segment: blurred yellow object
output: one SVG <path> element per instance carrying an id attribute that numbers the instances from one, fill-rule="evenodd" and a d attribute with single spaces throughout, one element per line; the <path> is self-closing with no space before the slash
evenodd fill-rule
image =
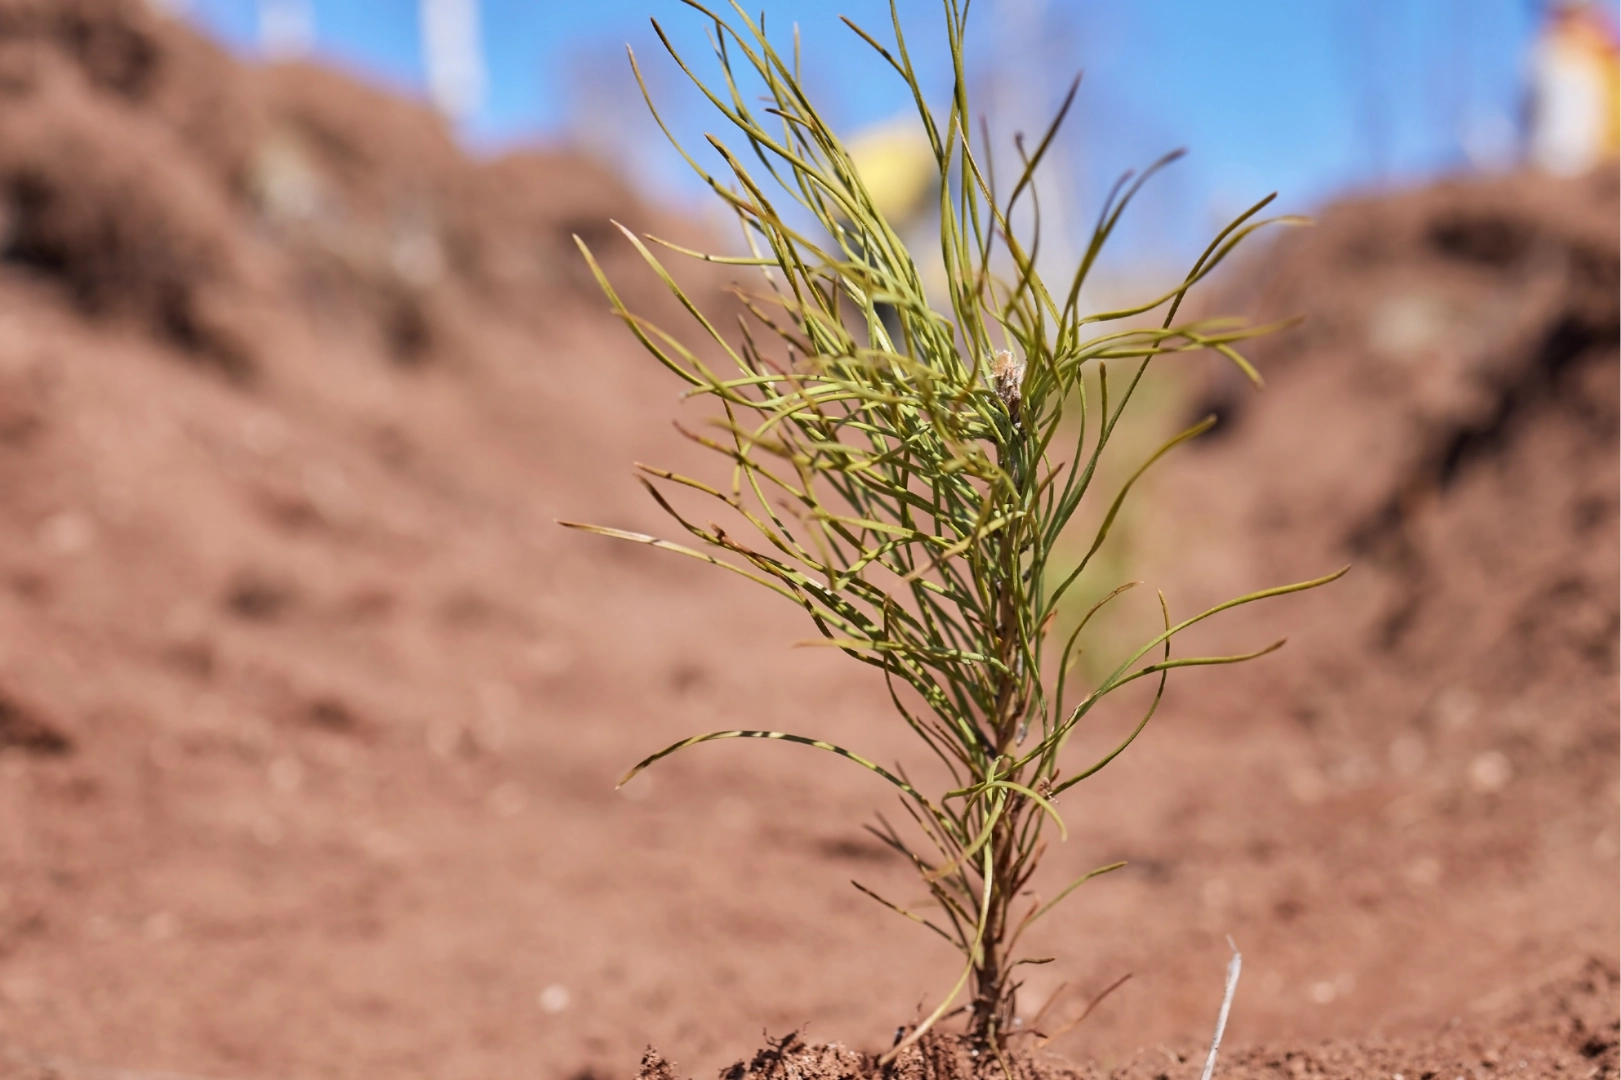
<path id="1" fill-rule="evenodd" d="M 904 229 L 928 208 L 930 197 L 938 192 L 939 170 L 932 148 L 915 117 L 906 114 L 869 127 L 858 133 L 848 147 L 849 154 L 878 211 L 894 226 Z"/>
<path id="2" fill-rule="evenodd" d="M 1615 159 L 1621 150 L 1621 68 L 1615 31 L 1597 4 L 1572 0 L 1554 4 L 1533 48 L 1530 66 L 1529 156 L 1533 166 L 1556 175 L 1577 175 L 1604 161 Z"/>

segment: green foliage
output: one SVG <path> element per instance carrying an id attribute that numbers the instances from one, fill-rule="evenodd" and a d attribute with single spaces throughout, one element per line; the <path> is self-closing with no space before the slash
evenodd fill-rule
<path id="1" fill-rule="evenodd" d="M 699 326 L 717 365 L 628 310 L 582 243 L 581 247 L 617 312 L 648 351 L 718 409 L 713 433 L 689 436 L 730 462 L 730 481 L 717 485 L 642 465 L 647 491 L 699 546 L 588 524 L 573 527 L 676 552 L 731 570 L 804 608 L 825 643 L 882 673 L 897 712 L 952 776 L 950 790 L 925 794 L 903 775 L 824 741 L 776 732 L 724 731 L 693 737 L 646 758 L 624 777 L 697 742 L 753 736 L 799 743 L 843 755 L 894 785 L 925 842 L 915 844 L 886 823 L 879 835 L 916 868 L 939 909 L 932 919 L 879 900 L 946 939 L 965 959 L 958 985 L 910 1038 L 921 1036 L 972 982 L 971 1032 L 999 1054 L 1012 1022 L 1020 935 L 1095 871 L 1020 914 L 1012 900 L 1032 882 L 1047 825 L 1064 830 L 1056 800 L 1121 754 L 1147 725 L 1173 668 L 1232 663 L 1262 655 L 1171 657 L 1177 634 L 1225 609 L 1327 583 L 1337 575 L 1249 594 L 1177 622 L 1160 596 L 1164 628 L 1084 693 L 1067 682 L 1086 621 L 1135 582 L 1108 592 L 1049 657 L 1048 636 L 1065 595 L 1087 571 L 1135 482 L 1167 451 L 1209 429 L 1209 419 L 1169 440 L 1115 492 L 1081 561 L 1061 577 L 1051 569 L 1056 545 L 1089 492 L 1099 462 L 1150 361 L 1161 355 L 1214 350 L 1260 382 L 1234 345 L 1271 329 L 1228 319 L 1175 322 L 1184 295 L 1263 222 L 1264 199 L 1221 232 L 1177 286 L 1130 309 L 1083 314 L 1080 290 L 1131 198 L 1174 154 L 1115 187 L 1074 275 L 1054 293 L 1037 269 L 1040 214 L 1034 177 L 1076 93 L 1031 150 L 1018 143 L 1022 168 L 1010 190 L 1000 194 L 972 141 L 963 56 L 966 4 L 945 0 L 946 27 L 956 81 L 943 119 L 928 108 L 896 18 L 893 48 L 849 24 L 909 86 L 939 169 L 940 254 L 949 288 L 945 311 L 931 307 L 916 260 L 872 201 L 849 155 L 804 94 L 795 56 L 780 56 L 759 24 L 734 5 L 734 23 L 688 0 L 712 22 L 724 85 L 709 87 L 659 34 L 685 71 L 747 142 L 745 155 L 710 137 L 731 175 L 724 180 L 686 159 L 738 216 L 751 256 L 715 257 L 647 238 L 683 255 L 756 270 L 734 335 L 711 323 L 641 238 L 624 233 Z M 1066 771 L 1065 744 L 1101 700 L 1142 679 L 1152 680 L 1153 699 L 1122 741 L 1102 758 Z M 723 504 L 740 535 L 684 516 L 655 481 L 690 489 Z M 736 73 L 763 84 L 767 105 L 756 109 Z M 1022 240 L 1014 220 L 1033 222 Z"/>

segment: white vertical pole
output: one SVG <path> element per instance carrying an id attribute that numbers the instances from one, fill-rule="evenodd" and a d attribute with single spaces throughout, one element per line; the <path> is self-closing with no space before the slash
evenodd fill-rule
<path id="1" fill-rule="evenodd" d="M 476 112 L 482 104 L 486 88 L 486 75 L 481 44 L 478 0 L 420 0 L 419 12 L 425 65 L 430 96 L 440 111 L 452 121 L 461 121 Z"/>
<path id="2" fill-rule="evenodd" d="M 1057 57 L 1061 66 L 1054 71 L 1050 0 L 997 0 L 993 16 L 998 24 L 997 64 L 990 81 L 990 104 L 993 120 L 999 119 L 1001 128 L 991 136 L 998 141 L 998 175 L 1018 176 L 1020 169 L 1011 141 L 1015 131 L 1023 131 L 1029 152 L 1054 116 L 1058 101 L 1049 95 L 1052 88 L 1065 88 L 1081 67 L 1079 55 Z M 1043 268 L 1071 267 L 1077 245 L 1085 241 L 1072 232 L 1076 219 L 1071 207 L 1079 194 L 1077 170 L 1070 150 L 1086 110 L 1083 106 L 1070 110 L 1063 132 L 1048 151 L 1036 177 L 1043 195 L 1041 255 Z"/>

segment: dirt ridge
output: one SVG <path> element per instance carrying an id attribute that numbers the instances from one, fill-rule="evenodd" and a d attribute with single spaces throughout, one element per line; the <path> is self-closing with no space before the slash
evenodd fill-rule
<path id="1" fill-rule="evenodd" d="M 887 762 L 912 751 L 879 686 L 806 649 L 797 613 L 689 567 L 558 530 L 557 517 L 658 529 L 627 467 L 635 459 L 686 467 L 678 391 L 610 315 L 572 241 L 583 236 L 639 313 L 677 329 L 679 311 L 608 220 L 694 239 L 695 227 L 639 205 L 611 172 L 564 150 L 467 161 L 428 109 L 310 66 L 247 67 L 138 0 L 0 0 L 0 1048 L 0 1076 L 592 1077 L 628 1075 L 649 1044 L 704 1076 L 728 1068 L 752 1031 L 802 1033 L 739 1072 L 858 1070 L 851 1046 L 879 1049 L 956 975 L 955 960 L 852 892 L 849 877 L 904 896 L 908 872 L 857 837 L 880 798 L 862 771 L 756 747 L 710 746 L 615 794 L 612 781 L 645 752 L 702 729 L 766 726 L 821 735 Z M 1208 644 L 1289 633 L 1288 652 L 1246 670 L 1178 682 L 1139 746 L 1065 803 L 1073 837 L 1048 857 L 1055 880 L 1129 858 L 1050 920 L 1032 946 L 1062 958 L 1031 973 L 1026 994 L 1063 1017 L 1128 971 L 1136 976 L 1061 1044 L 1077 1075 L 1192 1076 L 1232 933 L 1247 959 L 1224 1068 L 1259 1075 L 1614 1075 L 1618 517 L 1615 180 L 1604 174 L 1572 182 L 1513 175 L 1349 201 L 1225 279 L 1212 307 L 1308 320 L 1259 350 L 1264 395 L 1184 372 L 1182 404 L 1221 411 L 1226 431 L 1171 465 L 1149 498 L 1165 524 L 1133 554 L 1179 609 L 1351 560 L 1342 585 L 1215 631 Z M 915 1078 L 968 1074 L 943 1036 Z M 727 275 L 689 273 L 705 304 L 720 303 Z"/>

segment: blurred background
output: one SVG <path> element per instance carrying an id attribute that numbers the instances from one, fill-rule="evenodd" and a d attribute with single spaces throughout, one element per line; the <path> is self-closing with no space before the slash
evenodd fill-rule
<path id="1" fill-rule="evenodd" d="M 631 478 L 634 460 L 713 477 L 716 467 L 672 426 L 705 419 L 614 317 L 575 242 L 584 239 L 632 311 L 682 336 L 687 317 L 610 221 L 711 250 L 736 236 L 648 116 L 622 50 L 628 41 L 674 134 L 689 146 L 721 127 L 647 25 L 652 14 L 702 77 L 716 75 L 701 16 L 670 0 L 0 0 L 0 1079 L 630 1078 L 650 1044 L 695 1078 L 751 1058 L 762 1031 L 879 1050 L 957 977 L 954 955 L 848 886 L 916 902 L 916 879 L 862 830 L 888 791 L 835 756 L 739 739 L 676 756 L 617 792 L 613 781 L 646 752 L 697 732 L 762 727 L 822 736 L 883 762 L 917 763 L 881 684 L 803 640 L 801 613 L 707 567 L 557 528 L 557 518 L 663 532 L 669 524 Z M 1320 224 L 1258 237 L 1189 301 L 1196 312 L 1304 321 L 1250 351 L 1268 386 L 1258 395 L 1212 356 L 1155 365 L 1100 470 L 1117 479 L 1189 418 L 1214 412 L 1222 423 L 1147 475 L 1098 558 L 1090 596 L 1133 578 L 1161 586 L 1176 613 L 1352 563 L 1335 587 L 1233 615 L 1198 644 L 1226 654 L 1287 636 L 1289 647 L 1252 665 L 1184 673 L 1132 751 L 1064 798 L 1071 836 L 1048 852 L 1043 890 L 1118 859 L 1129 866 L 1078 891 L 1037 930 L 1022 1008 L 1064 1025 L 1125 974 L 1133 976 L 1051 1050 L 1137 1080 L 1192 1077 L 1219 998 L 1230 933 L 1246 957 L 1222 1064 L 1230 1076 L 1614 1076 L 1617 1070 L 1621 564 L 1621 222 L 1614 6 L 1525 0 L 975 1 L 966 69 L 1005 177 L 1015 134 L 1041 131 L 1077 71 L 1086 76 L 1043 180 L 1044 260 L 1064 274 L 1116 176 L 1186 146 L 1124 219 L 1089 302 L 1161 292 L 1224 220 L 1268 192 Z M 822 2 L 767 4 L 776 41 L 799 29 L 806 80 L 896 222 L 927 244 L 927 172 L 895 81 Z M 1160 609 L 1147 588 L 1088 630 L 1086 664 L 1110 665 Z M 898 5 L 925 86 L 944 95 L 950 71 L 933 3 Z M 672 269 L 706 312 L 736 314 L 732 270 L 693 262 Z M 1073 741 L 1077 758 L 1113 747 L 1136 717 L 1110 711 Z M 842 10 L 887 42 L 886 7 L 854 0 Z"/>
<path id="2" fill-rule="evenodd" d="M 1157 0 L 1122 5 L 1075 0 L 985 0 L 975 9 L 982 25 L 967 61 L 981 110 L 994 121 L 993 143 L 1046 127 L 1074 75 L 1085 72 L 1080 103 L 1049 170 L 1055 234 L 1089 229 L 1089 213 L 1118 175 L 1182 146 L 1192 155 L 1146 195 L 1150 205 L 1127 222 L 1124 243 L 1138 259 L 1182 263 L 1199 252 L 1208 233 L 1268 191 L 1279 190 L 1296 209 L 1354 191 L 1375 191 L 1456 173 L 1504 171 L 1531 157 L 1556 172 L 1580 173 L 1613 147 L 1615 13 L 1606 5 L 1528 0 L 1333 0 L 1313 4 L 1252 0 L 1216 5 Z M 624 48 L 633 47 L 672 130 L 685 145 L 700 147 L 714 116 L 666 55 L 648 22 L 651 13 L 702 75 L 715 74 L 703 19 L 677 3 L 657 9 L 623 0 L 581 5 L 491 0 L 161 0 L 245 58 L 315 58 L 439 107 L 469 150 L 480 155 L 535 143 L 581 147 L 630 176 L 640 195 L 667 206 L 703 211 L 703 190 L 652 122 L 628 73 Z M 913 111 L 905 86 L 833 16 L 845 13 L 869 30 L 888 31 L 888 5 L 872 1 L 835 12 L 823 3 L 786 1 L 761 8 L 769 26 L 797 26 L 806 59 L 805 77 L 825 115 L 845 133 L 892 130 Z M 898 6 L 925 81 L 943 98 L 950 80 L 936 3 L 904 0 Z"/>

